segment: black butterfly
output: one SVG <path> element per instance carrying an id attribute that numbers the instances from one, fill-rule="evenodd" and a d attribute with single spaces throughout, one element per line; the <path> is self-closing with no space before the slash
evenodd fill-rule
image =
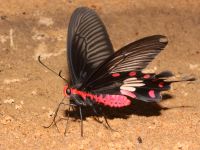
<path id="1" fill-rule="evenodd" d="M 86 7 L 82 7 L 75 10 L 70 20 L 68 31 L 68 52 L 67 52 L 70 77 L 70 83 L 65 86 L 64 89 L 65 96 L 70 98 L 70 105 L 77 106 L 80 111 L 80 116 L 82 121 L 81 107 L 90 106 L 96 114 L 100 110 L 97 108 L 101 105 L 114 108 L 120 108 L 128 106 L 135 99 L 147 102 L 158 102 L 162 99 L 160 92 L 170 89 L 170 84 L 174 81 L 166 81 L 166 78 L 171 77 L 172 73 L 169 71 L 165 71 L 158 74 L 150 74 L 142 73 L 142 71 L 167 44 L 168 42 L 167 38 L 162 35 L 155 35 L 144 38 L 126 45 L 116 52 L 114 50 L 105 27 L 102 21 L 94 11 Z"/>

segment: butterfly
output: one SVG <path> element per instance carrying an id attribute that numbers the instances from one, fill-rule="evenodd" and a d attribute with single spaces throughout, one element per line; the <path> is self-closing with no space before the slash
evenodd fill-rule
<path id="1" fill-rule="evenodd" d="M 95 113 L 98 113 L 100 105 L 112 108 L 120 108 L 129 106 L 134 99 L 147 102 L 158 102 L 162 99 L 161 92 L 170 89 L 170 84 L 177 81 L 166 81 L 167 78 L 174 75 L 169 71 L 164 71 L 158 74 L 152 73 L 143 73 L 142 70 L 164 49 L 168 42 L 167 37 L 162 35 L 155 35 L 143 38 L 127 45 L 115 52 L 109 36 L 103 23 L 95 11 L 85 7 L 80 7 L 75 10 L 71 17 L 68 29 L 67 55 L 68 61 L 70 80 L 64 87 L 64 95 L 70 99 L 70 105 L 79 108 L 81 120 L 82 123 L 82 107 L 91 107 Z"/>

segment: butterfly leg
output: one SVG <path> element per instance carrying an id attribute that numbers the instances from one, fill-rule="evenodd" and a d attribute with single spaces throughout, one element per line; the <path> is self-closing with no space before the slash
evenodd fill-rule
<path id="1" fill-rule="evenodd" d="M 70 115 L 70 111 L 71 105 L 69 105 L 68 113 L 67 117 L 66 121 L 67 120 L 64 134 L 66 137 L 67 128 Z M 73 107 L 72 106 L 72 108 L 73 108 Z"/>
<path id="2" fill-rule="evenodd" d="M 106 123 L 106 125 L 104 124 L 103 123 L 103 121 L 100 121 L 99 118 L 94 118 L 97 122 L 101 123 L 105 126 L 103 127 L 107 127 L 106 128 L 111 130 L 112 131 L 117 131 L 113 129 L 112 129 L 107 120 L 107 118 L 105 114 L 105 113 L 102 112 L 102 108 L 100 108 L 102 107 L 98 108 L 98 110 L 104 118 L 104 119 Z M 93 109 L 93 110 L 96 115 L 100 115 L 99 114 L 96 110 L 94 106 Z"/>
<path id="3" fill-rule="evenodd" d="M 112 128 L 109 124 L 107 120 L 107 118 L 105 114 L 103 112 L 103 116 L 106 123 L 106 125 L 104 125 L 106 128 L 111 130 L 112 131 L 118 132 L 118 131 Z"/>
<path id="4" fill-rule="evenodd" d="M 49 126 L 43 126 L 44 128 L 48 128 L 52 126 L 53 125 L 55 125 L 58 131 L 60 130 L 58 129 L 55 119 L 56 121 L 57 114 L 59 110 L 60 106 L 64 104 L 63 101 L 65 97 L 64 97 L 60 103 L 59 103 L 58 107 L 57 107 L 52 121 Z"/>
<path id="5" fill-rule="evenodd" d="M 96 116 L 93 116 L 94 120 L 98 122 L 99 123 L 103 123 L 103 121 L 99 120 L 99 117 L 98 116 L 100 115 L 97 111 L 95 107 L 95 106 L 92 107 L 94 114 L 95 112 Z"/>
<path id="6" fill-rule="evenodd" d="M 105 128 L 106 127 L 108 129 L 110 129 L 112 131 L 117 131 L 113 129 L 112 129 L 107 120 L 107 118 L 105 114 L 103 112 L 102 114 L 102 109 L 100 108 L 99 107 L 99 111 L 101 111 L 102 116 L 103 114 L 104 119 L 106 123 L 106 125 L 102 123 L 104 122 L 102 120 L 101 122 L 97 116 L 97 118 L 95 117 L 94 116 L 95 121 L 96 121 L 103 124 Z M 93 107 L 93 109 L 94 113 L 98 116 L 99 114 L 99 112 L 98 114 L 95 108 L 96 107 Z"/>
<path id="7" fill-rule="evenodd" d="M 79 112 L 81 123 L 81 135 L 83 138 L 83 119 L 82 110 L 82 106 L 85 106 L 85 104 L 80 97 L 77 96 L 79 95 L 71 95 L 72 99 L 71 98 L 71 103 L 76 104 L 74 105 L 78 106 L 79 110 Z"/>
<path id="8" fill-rule="evenodd" d="M 94 116 L 93 118 L 95 118 L 93 119 L 99 123 L 103 123 L 104 122 L 100 120 L 99 117 Z"/>
<path id="9" fill-rule="evenodd" d="M 79 106 L 79 110 L 81 123 L 81 135 L 83 138 L 83 121 L 82 110 L 81 106 Z"/>
<path id="10" fill-rule="evenodd" d="M 63 101 L 65 97 L 64 97 L 60 103 L 59 104 L 55 111 L 55 114 L 54 114 L 52 122 L 51 121 L 50 125 L 46 126 L 42 126 L 45 128 L 48 128 L 52 126 L 53 125 L 55 125 L 58 131 L 59 131 L 57 124 L 57 122 L 64 119 L 65 118 L 62 118 L 56 121 L 57 114 L 61 105 L 68 105 L 69 107 L 74 106 L 76 105 L 72 104 L 67 104 L 63 102 Z"/>

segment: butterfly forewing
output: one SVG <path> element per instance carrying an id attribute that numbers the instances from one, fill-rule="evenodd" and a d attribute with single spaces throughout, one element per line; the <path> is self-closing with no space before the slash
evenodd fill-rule
<path id="1" fill-rule="evenodd" d="M 165 36 L 159 35 L 155 35 L 153 36 L 147 37 L 137 41 L 129 44 L 118 51 L 116 52 L 105 61 L 88 79 L 84 82 L 83 86 L 90 88 L 95 88 L 96 86 L 100 87 L 100 86 L 105 84 L 104 81 L 108 81 L 112 82 L 113 79 L 115 82 L 123 80 L 130 77 L 131 76 L 126 76 L 120 75 L 125 72 L 140 71 L 146 67 L 154 58 L 167 44 L 167 39 Z M 114 74 L 119 74 L 119 78 L 112 78 L 113 73 Z"/>
<path id="2" fill-rule="evenodd" d="M 70 20 L 68 31 L 68 58 L 71 82 L 72 85 L 79 84 L 83 82 L 90 74 L 92 72 L 110 56 L 113 55 L 114 51 L 105 27 L 104 25 L 98 16 L 93 10 L 83 7 L 76 9 L 72 16 Z"/>

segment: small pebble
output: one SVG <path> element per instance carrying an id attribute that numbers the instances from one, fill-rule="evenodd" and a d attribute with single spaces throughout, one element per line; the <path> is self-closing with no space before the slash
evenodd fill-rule
<path id="1" fill-rule="evenodd" d="M 14 119 L 10 116 L 5 116 L 4 119 L 1 120 L 1 123 L 5 125 L 13 121 Z"/>
<path id="2" fill-rule="evenodd" d="M 37 22 L 41 25 L 50 26 L 54 24 L 53 19 L 52 18 L 44 17 L 40 17 L 39 21 Z"/>
<path id="3" fill-rule="evenodd" d="M 35 90 L 30 93 L 33 95 L 37 95 L 37 91 Z"/>
<path id="4" fill-rule="evenodd" d="M 7 99 L 5 100 L 4 101 L 5 104 L 10 104 L 14 103 L 14 99 Z"/>
<path id="5" fill-rule="evenodd" d="M 199 64 L 189 64 L 189 68 L 192 70 L 194 70 L 198 68 L 199 66 Z"/>
<path id="6" fill-rule="evenodd" d="M 5 15 L 1 16 L 0 15 L 1 20 L 6 20 L 7 18 L 7 16 Z"/>
<path id="7" fill-rule="evenodd" d="M 22 105 L 15 105 L 15 109 L 19 110 L 22 109 Z"/>
<path id="8" fill-rule="evenodd" d="M 137 139 L 138 143 L 141 144 L 143 142 L 141 137 L 139 136 Z"/>
<path id="9" fill-rule="evenodd" d="M 5 84 L 8 84 L 18 82 L 21 80 L 19 79 L 6 79 L 2 82 Z"/>
<path id="10" fill-rule="evenodd" d="M 50 118 L 56 113 L 54 111 L 50 110 L 49 111 L 47 115 L 48 115 L 48 118 Z"/>

